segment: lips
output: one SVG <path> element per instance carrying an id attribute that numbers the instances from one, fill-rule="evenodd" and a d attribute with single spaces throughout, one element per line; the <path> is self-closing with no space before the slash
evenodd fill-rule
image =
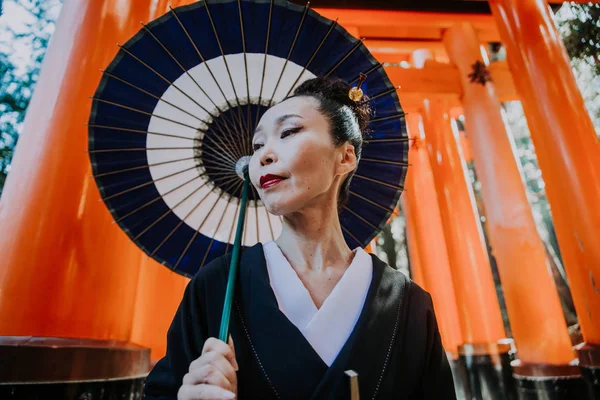
<path id="1" fill-rule="evenodd" d="M 262 189 L 266 189 L 276 185 L 285 179 L 284 177 L 276 175 L 270 174 L 269 174 L 262 176 L 260 179 L 260 184 Z"/>

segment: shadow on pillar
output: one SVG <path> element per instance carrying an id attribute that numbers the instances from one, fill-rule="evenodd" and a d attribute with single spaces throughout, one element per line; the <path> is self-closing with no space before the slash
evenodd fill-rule
<path id="1" fill-rule="evenodd" d="M 517 400 L 517 394 L 515 382 L 512 376 L 511 362 L 514 358 L 514 350 L 512 344 L 512 339 L 505 339 L 498 343 L 482 344 L 464 344 L 458 347 L 459 357 L 457 368 L 460 380 L 469 384 L 464 385 L 465 397 L 470 400 Z"/>
<path id="2" fill-rule="evenodd" d="M 0 376 L 0 399 L 7 400 L 25 399 L 29 400 L 54 399 L 77 400 L 142 399 L 144 380 L 150 369 L 150 349 L 124 342 L 80 339 L 25 337 L 0 337 Z"/>
<path id="3" fill-rule="evenodd" d="M 576 349 L 579 360 L 579 366 L 583 378 L 587 386 L 589 398 L 595 400 L 600 400 L 600 345 L 596 344 L 589 344 L 585 343 Z"/>

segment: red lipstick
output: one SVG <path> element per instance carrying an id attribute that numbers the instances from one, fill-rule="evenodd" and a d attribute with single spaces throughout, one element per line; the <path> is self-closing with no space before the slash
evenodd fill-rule
<path id="1" fill-rule="evenodd" d="M 262 189 L 266 189 L 271 187 L 279 183 L 286 178 L 276 175 L 270 174 L 266 174 L 268 175 L 261 176 L 260 179 L 260 184 Z"/>

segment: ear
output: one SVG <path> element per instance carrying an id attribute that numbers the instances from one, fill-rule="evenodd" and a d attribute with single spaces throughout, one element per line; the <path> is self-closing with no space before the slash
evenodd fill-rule
<path id="1" fill-rule="evenodd" d="M 345 143 L 338 149 L 339 153 L 337 167 L 337 173 L 343 176 L 351 172 L 356 168 L 357 162 L 357 158 L 355 152 L 354 146 L 349 143 Z"/>

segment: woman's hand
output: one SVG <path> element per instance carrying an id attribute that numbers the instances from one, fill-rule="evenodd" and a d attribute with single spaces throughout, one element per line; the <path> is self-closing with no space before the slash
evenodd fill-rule
<path id="1" fill-rule="evenodd" d="M 239 368 L 235 356 L 233 342 L 230 335 L 229 341 L 229 345 L 215 338 L 209 338 L 204 345 L 201 356 L 190 364 L 189 371 L 183 378 L 183 382 L 178 392 L 178 400 L 203 400 L 207 399 L 214 400 L 228 400 L 236 398 L 237 392 L 237 377 L 236 372 Z"/>

